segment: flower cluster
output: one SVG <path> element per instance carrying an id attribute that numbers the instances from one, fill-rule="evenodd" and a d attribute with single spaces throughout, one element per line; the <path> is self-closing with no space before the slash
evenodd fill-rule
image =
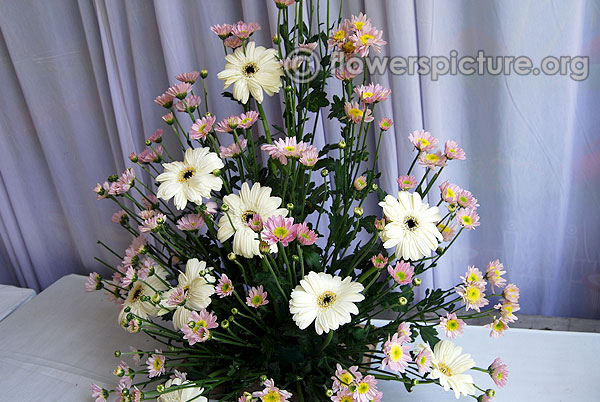
<path id="1" fill-rule="evenodd" d="M 408 137 L 417 152 L 406 174 L 399 177 L 391 194 L 379 187 L 377 165 L 382 138 L 395 128 L 389 117 L 374 122 L 381 103 L 389 99 L 392 90 L 359 76 L 346 65 L 335 70 L 335 77 L 343 81 L 343 95 L 330 97 L 325 91 L 330 73 L 317 74 L 312 82 L 295 82 L 289 70 L 305 70 L 308 64 L 293 51 L 319 52 L 324 61 L 339 53 L 346 59 L 365 57 L 385 44 L 381 33 L 364 14 L 354 16 L 315 36 L 290 18 L 288 8 L 297 3 L 293 0 L 274 0 L 279 22 L 273 48 L 264 48 L 250 39 L 261 26 L 243 21 L 210 27 L 223 44 L 224 69 L 216 75 L 237 109 L 211 111 L 206 82 L 208 70 L 193 71 L 175 76 L 177 82 L 153 100 L 163 110 L 162 120 L 170 129 L 157 129 L 144 140 L 145 148 L 128 156 L 134 166 L 94 187 L 97 198 L 113 200 L 118 206 L 111 220 L 134 237 L 122 253 L 100 242 L 116 258 L 102 262 L 104 271 L 90 273 L 85 291 L 105 290 L 118 307 L 117 321 L 124 331 L 149 334 L 153 343 L 143 349 L 116 350 L 115 386 L 111 391 L 93 384 L 90 391 L 97 402 L 104 402 L 112 395 L 119 401 L 157 400 L 163 402 L 223 400 L 278 402 L 294 400 L 348 402 L 381 402 L 380 380 L 402 381 L 409 390 L 421 384 L 435 383 L 459 396 L 475 395 L 476 386 L 469 370 L 487 371 L 498 388 L 506 385 L 508 368 L 497 358 L 487 369 L 476 367 L 472 358 L 449 340 L 463 333 L 470 317 L 490 316 L 491 336 L 499 336 L 517 317 L 519 288 L 506 282 L 503 264 L 491 261 L 484 272 L 470 265 L 460 283 L 449 289 L 428 289 L 422 299 L 415 296 L 424 272 L 439 266 L 442 257 L 462 233 L 479 226 L 478 200 L 468 191 L 446 181 L 441 182 L 439 203 L 431 190 L 449 160 L 465 160 L 465 151 L 452 140 L 437 150 L 439 140 L 426 131 L 413 131 Z M 337 143 L 321 145 L 315 138 L 319 112 L 324 113 L 341 127 Z M 261 103 L 282 89 L 282 116 L 268 116 Z M 375 326 L 372 318 L 385 309 L 395 315 L 386 323 Z M 374 135 L 377 147 L 374 153 L 366 152 L 367 140 Z M 176 138 L 163 141 L 168 132 Z"/>

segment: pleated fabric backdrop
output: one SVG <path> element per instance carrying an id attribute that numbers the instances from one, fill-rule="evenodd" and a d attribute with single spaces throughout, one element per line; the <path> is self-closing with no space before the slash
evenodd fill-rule
<path id="1" fill-rule="evenodd" d="M 442 140 L 455 139 L 466 149 L 468 161 L 452 163 L 443 173 L 448 179 L 471 191 L 479 200 L 482 226 L 462 237 L 437 269 L 424 277 L 424 286 L 453 286 L 469 264 L 484 268 L 488 261 L 498 258 L 507 266 L 509 280 L 521 286 L 522 313 L 600 318 L 600 162 L 599 107 L 600 4 L 596 1 L 422 1 L 404 0 L 372 1 L 344 0 L 343 16 L 365 11 L 389 42 L 382 54 L 408 56 L 448 56 L 451 50 L 474 57 L 480 49 L 491 55 L 527 56 L 538 62 L 545 56 L 590 56 L 590 76 L 580 83 L 566 76 L 472 75 L 443 76 L 434 82 L 429 76 L 380 74 L 371 79 L 393 89 L 391 100 L 382 104 L 375 117 L 393 117 L 395 128 L 385 135 L 379 167 L 383 174 L 379 185 L 389 192 L 396 191 L 396 177 L 406 171 L 413 157 L 406 137 L 410 131 L 424 128 Z M 161 126 L 161 111 L 152 100 L 173 82 L 177 73 L 206 68 L 209 72 L 208 90 L 215 96 L 223 90 L 215 75 L 224 65 L 221 42 L 209 30 L 210 25 L 241 20 L 259 22 L 263 28 L 253 37 L 258 43 L 269 47 L 278 14 L 271 0 L 172 1 L 126 0 L 0 0 L 0 137 L 0 281 L 41 290 L 66 273 L 85 273 L 99 269 L 92 256 L 106 256 L 95 241 L 103 238 L 119 250 L 130 241 L 109 219 L 115 209 L 110 202 L 97 202 L 91 190 L 95 183 L 125 168 L 129 152 L 142 150 L 144 138 Z M 220 118 L 239 111 L 228 100 L 211 96 L 208 107 Z M 333 122 L 319 121 L 319 144 L 339 138 Z M 274 117 L 280 112 L 278 96 L 266 101 L 267 114 Z M 327 14 L 324 0 L 319 7 L 322 21 Z M 332 16 L 337 12 L 339 1 L 331 1 Z M 375 201 L 368 208 L 377 212 Z"/>

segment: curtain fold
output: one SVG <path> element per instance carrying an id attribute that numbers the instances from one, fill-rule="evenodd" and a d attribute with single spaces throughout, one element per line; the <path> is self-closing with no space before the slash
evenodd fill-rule
<path id="1" fill-rule="evenodd" d="M 451 162 L 441 176 L 473 192 L 480 202 L 481 228 L 461 236 L 441 265 L 424 276 L 423 286 L 454 286 L 469 264 L 484 269 L 488 261 L 498 258 L 506 264 L 508 279 L 522 287 L 522 313 L 600 318 L 600 192 L 599 77 L 597 65 L 600 53 L 599 9 L 593 1 L 521 1 L 345 0 L 341 11 L 344 18 L 365 11 L 389 43 L 381 50 L 384 56 L 449 56 L 454 49 L 460 55 L 476 56 L 479 49 L 490 55 L 527 56 L 537 63 L 546 56 L 590 56 L 590 77 L 580 83 L 566 76 L 470 75 L 445 75 L 434 81 L 430 76 L 392 74 L 389 70 L 372 75 L 372 80 L 392 89 L 390 100 L 377 106 L 376 118 L 391 117 L 395 126 L 383 136 L 379 162 L 380 186 L 390 193 L 397 191 L 396 178 L 406 172 L 414 156 L 406 135 L 413 130 L 426 129 L 442 141 L 454 138 L 467 152 L 467 162 Z M 277 22 L 277 10 L 271 0 L 173 1 L 117 0 L 0 0 L 0 81 L 4 84 L 0 103 L 0 264 L 0 281 L 41 290 L 66 273 L 86 273 L 100 268 L 92 256 L 107 257 L 106 251 L 96 245 L 96 239 L 104 239 L 117 250 L 125 247 L 130 239 L 109 218 L 116 209 L 108 202 L 96 202 L 92 186 L 128 166 L 128 153 L 144 149 L 144 139 L 160 127 L 169 132 L 153 99 L 172 83 L 176 74 L 207 68 L 208 107 L 221 119 L 241 109 L 218 95 L 224 90 L 216 75 L 224 66 L 222 43 L 208 29 L 213 24 L 242 20 L 259 22 L 263 29 L 252 38 L 263 46 L 270 46 Z M 316 146 L 339 141 L 338 124 L 319 116 Z M 281 93 L 265 101 L 265 108 L 273 124 L 281 122 Z M 321 22 L 327 18 L 326 0 L 305 0 L 302 7 L 316 7 Z M 330 19 L 337 17 L 339 0 L 330 2 Z M 332 79 L 326 91 L 339 94 L 340 85 Z M 165 145 L 173 151 L 178 141 L 166 134 Z M 366 210 L 377 213 L 376 200 L 371 200 Z M 376 147 L 375 138 L 368 138 L 370 151 Z M 437 204 L 437 194 L 428 201 Z"/>

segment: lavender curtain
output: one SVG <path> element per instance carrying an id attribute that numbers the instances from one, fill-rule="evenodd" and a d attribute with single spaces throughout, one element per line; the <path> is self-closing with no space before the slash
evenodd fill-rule
<path id="1" fill-rule="evenodd" d="M 468 151 L 468 162 L 454 163 L 444 171 L 447 178 L 472 191 L 480 202 L 481 227 L 461 239 L 437 269 L 425 278 L 424 285 L 453 286 L 469 264 L 483 268 L 490 259 L 501 258 L 509 272 L 508 278 L 522 287 L 522 313 L 600 318 L 600 218 L 600 167 L 598 43 L 600 8 L 597 1 L 420 1 L 404 0 L 370 1 L 346 0 L 343 9 L 344 17 L 365 10 L 389 41 L 385 55 L 447 55 L 454 49 L 461 55 L 475 55 L 480 48 L 493 55 L 525 55 L 537 61 L 548 55 L 590 55 L 590 77 L 581 83 L 564 76 L 445 76 L 434 82 L 428 76 L 376 75 L 373 80 L 393 89 L 392 100 L 383 104 L 377 116 L 392 116 L 396 126 L 385 137 L 379 168 L 383 173 L 380 185 L 388 191 L 395 191 L 395 178 L 406 170 L 412 159 L 406 136 L 411 130 L 425 128 L 442 140 L 455 139 Z M 0 265 L 0 281 L 41 290 L 66 273 L 85 273 L 99 268 L 92 256 L 105 256 L 95 241 L 101 237 L 120 250 L 129 240 L 109 219 L 115 208 L 108 202 L 97 202 L 91 189 L 97 181 L 124 169 L 129 152 L 142 150 L 144 138 L 161 126 L 161 111 L 151 100 L 168 86 L 176 73 L 205 68 L 210 72 L 209 91 L 217 95 L 223 88 L 214 75 L 223 67 L 221 43 L 209 32 L 210 24 L 243 20 L 259 22 L 263 27 L 254 40 L 268 46 L 278 14 L 270 0 L 219 1 L 77 0 L 0 0 L 0 79 L 3 91 L 0 101 Z M 208 103 L 220 118 L 237 111 L 228 101 L 213 96 Z M 321 144 L 336 139 L 335 126 L 326 120 L 319 122 Z M 270 99 L 266 106 L 271 115 L 278 113 L 278 99 Z M 320 5 L 321 20 L 326 16 L 326 6 Z M 337 1 L 332 2 L 331 15 L 337 13 Z"/>

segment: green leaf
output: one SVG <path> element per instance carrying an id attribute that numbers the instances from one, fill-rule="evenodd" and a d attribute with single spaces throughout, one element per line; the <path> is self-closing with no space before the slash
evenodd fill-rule
<path id="1" fill-rule="evenodd" d="M 329 101 L 328 101 L 326 92 L 317 90 L 313 90 L 307 97 L 307 107 L 309 111 L 313 112 L 317 112 L 321 107 L 325 107 L 329 105 Z"/>
<path id="2" fill-rule="evenodd" d="M 426 342 L 433 348 L 440 340 L 437 335 L 439 334 L 435 328 L 436 327 L 419 327 L 419 332 L 423 340 Z"/>

